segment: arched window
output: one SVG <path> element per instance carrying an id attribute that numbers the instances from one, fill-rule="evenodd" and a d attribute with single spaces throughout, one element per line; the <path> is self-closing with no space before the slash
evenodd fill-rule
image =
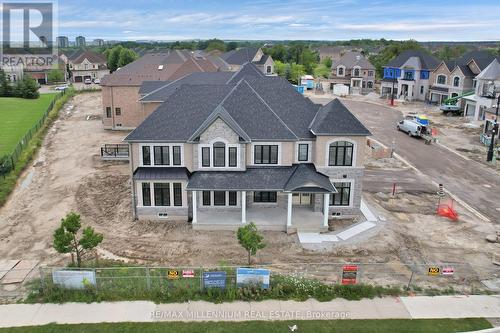
<path id="1" fill-rule="evenodd" d="M 213 166 L 216 167 L 225 167 L 225 144 L 222 142 L 215 142 L 213 145 Z"/>
<path id="2" fill-rule="evenodd" d="M 360 70 L 359 68 L 355 68 L 353 74 L 353 76 L 358 77 L 360 76 Z"/>
<path id="3" fill-rule="evenodd" d="M 266 71 L 267 74 L 271 74 L 272 72 L 272 67 L 271 66 L 267 66 Z"/>
<path id="4" fill-rule="evenodd" d="M 353 150 L 354 146 L 353 143 L 346 141 L 337 141 L 329 144 L 329 157 L 328 166 L 352 166 L 353 160 Z"/>
<path id="5" fill-rule="evenodd" d="M 453 82 L 453 86 L 455 87 L 459 87 L 460 83 L 460 77 L 456 76 L 455 75 Z"/>
<path id="6" fill-rule="evenodd" d="M 340 76 L 344 76 L 344 68 L 342 67 L 338 67 L 337 70 L 337 75 Z"/>
<path id="7" fill-rule="evenodd" d="M 446 84 L 446 76 L 444 75 L 438 75 L 437 78 L 437 84 Z"/>
<path id="8" fill-rule="evenodd" d="M 373 82 L 372 81 L 368 81 L 367 84 L 367 88 L 371 88 L 369 89 L 373 88 Z"/>

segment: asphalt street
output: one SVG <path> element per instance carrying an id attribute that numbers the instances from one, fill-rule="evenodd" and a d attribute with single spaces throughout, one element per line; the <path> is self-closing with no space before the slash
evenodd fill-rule
<path id="1" fill-rule="evenodd" d="M 404 117 L 401 112 L 392 108 L 365 102 L 343 100 L 344 104 L 365 124 L 372 133 L 374 138 L 389 147 L 395 144 L 395 152 L 420 171 L 423 175 L 423 179 L 443 184 L 446 189 L 495 223 L 500 223 L 500 177 L 496 172 L 477 162 L 465 159 L 454 153 L 436 144 L 426 145 L 423 140 L 411 137 L 404 133 L 396 130 L 396 123 Z M 403 172 L 404 173 L 390 172 L 385 174 L 386 180 L 392 176 L 397 182 L 406 183 L 413 181 L 409 177 L 414 177 L 411 173 Z M 368 178 L 373 171 L 367 170 Z"/>

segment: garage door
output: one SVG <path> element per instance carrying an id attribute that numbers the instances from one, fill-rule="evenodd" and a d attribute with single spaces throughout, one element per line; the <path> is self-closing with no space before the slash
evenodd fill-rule
<path id="1" fill-rule="evenodd" d="M 74 79 L 75 82 L 83 82 L 83 80 L 82 76 L 75 76 Z"/>
<path id="2" fill-rule="evenodd" d="M 84 76 L 84 80 L 91 80 L 91 76 L 87 75 L 89 76 Z"/>

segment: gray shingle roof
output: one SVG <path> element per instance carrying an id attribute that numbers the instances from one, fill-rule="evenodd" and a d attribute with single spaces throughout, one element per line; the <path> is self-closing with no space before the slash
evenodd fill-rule
<path id="1" fill-rule="evenodd" d="M 401 53 L 388 63 L 385 67 L 393 67 L 397 68 L 402 67 L 405 62 L 411 57 L 415 57 L 419 58 L 422 68 L 423 69 L 432 70 L 436 68 L 440 63 L 439 59 L 421 50 L 406 50 Z"/>
<path id="2" fill-rule="evenodd" d="M 184 167 L 138 167 L 135 171 L 133 175 L 133 179 L 136 180 L 187 180 L 189 177 L 189 171 Z"/>
<path id="3" fill-rule="evenodd" d="M 158 80 L 154 81 L 143 81 L 139 90 L 139 95 L 143 95 L 148 94 L 155 90 L 164 86 L 168 84 L 173 81 L 163 81 Z"/>
<path id="4" fill-rule="evenodd" d="M 310 128 L 313 133 L 317 135 L 330 135 L 367 136 L 371 135 L 370 131 L 351 113 L 339 99 L 335 99 L 322 107 L 321 107 L 312 123 L 311 122 Z"/>
<path id="5" fill-rule="evenodd" d="M 236 50 L 233 50 L 226 53 L 221 56 L 226 62 L 227 63 L 233 65 L 243 65 L 244 63 L 251 62 L 255 56 L 259 49 L 260 48 L 254 47 L 247 47 Z"/>
<path id="6" fill-rule="evenodd" d="M 186 190 L 239 190 L 258 191 L 262 190 L 271 191 L 292 191 L 296 189 L 300 189 L 301 184 L 315 185 L 309 187 L 314 187 L 328 193 L 335 193 L 336 190 L 330 181 L 328 177 L 317 172 L 315 168 L 309 164 L 295 164 L 291 166 L 265 167 L 249 167 L 244 171 L 199 171 L 195 172 L 191 175 Z M 299 183 L 299 187 L 294 185 Z"/>
<path id="7" fill-rule="evenodd" d="M 322 107 L 313 103 L 301 95 L 284 79 L 277 77 L 246 78 L 235 84 L 213 85 L 182 85 L 172 93 L 168 99 L 163 103 L 134 130 L 126 137 L 125 141 L 170 141 L 183 142 L 194 141 L 193 135 L 217 112 L 222 112 L 233 126 L 246 140 L 261 141 L 271 140 L 282 141 L 295 141 L 301 139 L 311 139 L 315 137 L 311 130 L 315 130 L 315 134 L 326 135 L 369 135 L 370 133 L 347 109 L 340 101 L 336 100 Z"/>
<path id="8" fill-rule="evenodd" d="M 355 66 L 359 66 L 362 69 L 374 70 L 375 68 L 368 60 L 368 59 L 359 52 L 348 51 L 343 55 L 342 55 L 340 59 L 333 64 L 332 67 L 336 67 L 337 66 L 342 65 L 346 67 L 346 69 L 351 69 Z"/>

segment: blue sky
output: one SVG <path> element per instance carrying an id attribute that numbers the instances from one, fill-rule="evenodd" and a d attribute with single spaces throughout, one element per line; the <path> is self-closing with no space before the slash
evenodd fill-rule
<path id="1" fill-rule="evenodd" d="M 81 34 L 90 39 L 98 38 L 124 40 L 142 40 L 146 39 L 171 40 L 219 38 L 224 39 L 267 39 L 274 40 L 289 39 L 338 40 L 366 38 L 407 39 L 411 38 L 423 41 L 432 40 L 455 40 L 459 41 L 480 40 L 500 40 L 500 0 L 440 1 L 422 1 L 376 0 L 372 1 L 354 0 L 311 0 L 272 1 L 267 0 L 239 1 L 184 0 L 142 1 L 91 0 L 89 1 L 59 0 L 59 34 L 68 36 L 72 39 Z"/>

